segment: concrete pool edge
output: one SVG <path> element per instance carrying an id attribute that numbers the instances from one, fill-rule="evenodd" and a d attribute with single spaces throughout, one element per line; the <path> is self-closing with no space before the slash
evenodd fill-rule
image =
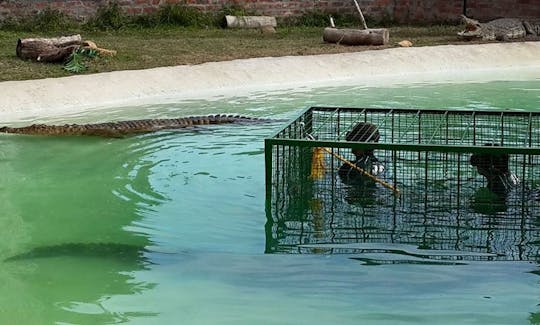
<path id="1" fill-rule="evenodd" d="M 270 57 L 206 63 L 198 65 L 155 68 L 146 70 L 134 70 L 36 80 L 0 82 L 0 120 L 12 121 L 25 116 L 51 116 L 113 106 L 141 105 L 167 101 L 218 96 L 232 96 L 256 91 L 273 90 L 340 84 L 379 86 L 400 83 L 456 81 L 461 82 L 473 80 L 481 81 L 532 78 L 540 78 L 540 42 L 517 42 L 513 43 L 496 43 L 477 45 L 448 45 L 427 47 L 398 48 L 350 53 L 307 56 Z"/>

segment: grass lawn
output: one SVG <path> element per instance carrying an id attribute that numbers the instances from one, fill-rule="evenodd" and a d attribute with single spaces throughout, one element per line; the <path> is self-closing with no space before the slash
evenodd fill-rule
<path id="1" fill-rule="evenodd" d="M 461 43 L 456 36 L 459 26 L 434 26 L 430 27 L 390 27 L 390 44 L 384 47 L 362 46 L 342 46 L 334 44 L 327 44 L 322 41 L 322 27 L 290 27 L 278 28 L 277 34 L 262 34 L 256 30 L 236 30 L 213 28 L 206 29 L 172 28 L 128 29 L 112 32 L 66 31 L 63 35 L 80 33 L 85 40 L 93 40 L 99 47 L 117 50 L 119 54 L 113 58 L 100 57 L 89 62 L 89 68 L 85 73 L 94 73 L 119 70 L 138 69 L 189 64 L 197 64 L 213 61 L 269 56 L 306 55 L 330 53 L 356 52 L 397 46 L 396 43 L 404 39 L 412 41 L 415 46 L 437 45 L 453 43 Z M 26 33 L 0 30 L 0 81 L 34 79 L 67 76 L 71 74 L 62 69 L 61 65 L 36 63 L 21 60 L 15 56 L 15 49 L 18 38 L 37 37 L 49 37 L 61 35 Z"/>

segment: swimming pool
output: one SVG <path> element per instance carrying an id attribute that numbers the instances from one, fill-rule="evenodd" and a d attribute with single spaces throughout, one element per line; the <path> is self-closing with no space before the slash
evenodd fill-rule
<path id="1" fill-rule="evenodd" d="M 538 258 L 519 262 L 407 263 L 370 264 L 356 259 L 354 254 L 266 254 L 263 139 L 273 134 L 283 122 L 269 124 L 212 126 L 177 132 L 163 132 L 122 139 L 81 138 L 48 138 L 5 135 L 0 138 L 0 189 L 2 242 L 0 252 L 0 322 L 5 323 L 104 323 L 127 322 L 137 324 L 390 324 L 524 324 L 540 322 Z M 415 84 L 389 88 L 349 87 L 330 87 L 312 90 L 296 89 L 284 92 L 254 93 L 244 97 L 227 97 L 104 111 L 51 118 L 46 122 L 73 122 L 227 112 L 279 118 L 292 118 L 307 106 L 324 105 L 438 108 L 506 108 L 540 110 L 540 79 L 528 81 L 447 84 Z M 396 257 L 391 254 L 374 252 L 372 257 L 391 261 Z"/>

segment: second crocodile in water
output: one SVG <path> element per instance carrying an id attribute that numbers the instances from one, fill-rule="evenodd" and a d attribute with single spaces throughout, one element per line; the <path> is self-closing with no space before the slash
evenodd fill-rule
<path id="1" fill-rule="evenodd" d="M 197 116 L 169 119 L 148 119 L 101 123 L 89 124 L 74 124 L 56 125 L 38 124 L 22 127 L 0 127 L 0 133 L 7 133 L 37 135 L 62 136 L 92 136 L 115 137 L 121 137 L 129 135 L 153 132 L 163 130 L 168 130 L 184 128 L 193 126 L 217 124 L 246 123 L 255 123 L 275 121 L 276 120 L 264 119 L 240 115 L 218 114 L 217 115 Z"/>

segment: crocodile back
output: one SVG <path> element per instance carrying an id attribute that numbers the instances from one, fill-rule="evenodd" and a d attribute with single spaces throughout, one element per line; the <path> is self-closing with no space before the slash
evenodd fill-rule
<path id="1" fill-rule="evenodd" d="M 115 137 L 122 137 L 128 135 L 183 128 L 202 125 L 240 123 L 251 123 L 271 121 L 267 119 L 261 119 L 242 115 L 220 114 L 215 115 L 194 116 L 170 119 L 147 119 L 100 123 L 86 124 L 73 124 L 57 125 L 35 124 L 29 126 L 16 128 L 6 127 L 0 128 L 0 133 L 13 133 L 18 134 L 41 135 L 64 136 L 68 135 L 73 136 L 92 136 Z"/>
<path id="2" fill-rule="evenodd" d="M 483 38 L 486 40 L 505 40 L 512 39 L 521 38 L 525 37 L 526 33 L 525 27 L 520 19 L 512 18 L 500 18 L 481 25 L 485 32 Z"/>

